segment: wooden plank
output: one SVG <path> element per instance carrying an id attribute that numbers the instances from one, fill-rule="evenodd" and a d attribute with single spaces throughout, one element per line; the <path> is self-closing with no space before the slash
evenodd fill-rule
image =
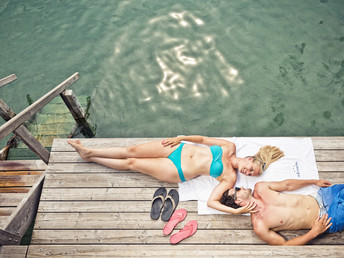
<path id="1" fill-rule="evenodd" d="M 343 174 L 344 170 L 344 162 L 340 161 L 341 162 L 317 162 L 317 167 L 319 172 L 342 172 Z"/>
<path id="2" fill-rule="evenodd" d="M 15 74 L 11 74 L 11 75 L 5 77 L 1 79 L 0 80 L 0 87 L 1 87 L 15 80 L 17 80 L 17 78 Z"/>
<path id="3" fill-rule="evenodd" d="M 25 193 L 1 193 L 0 196 L 0 206 L 17 206 L 22 200 L 22 199 L 26 197 L 28 195 Z"/>
<path id="4" fill-rule="evenodd" d="M 41 175 L 45 172 L 41 171 L 4 171 L 0 171 L 0 176 L 9 175 Z"/>
<path id="5" fill-rule="evenodd" d="M 79 102 L 76 97 L 72 90 L 66 90 L 60 94 L 61 97 L 64 102 L 74 118 L 81 130 L 84 136 L 89 137 L 94 137 L 95 133 L 94 131 L 87 121 L 85 115 L 85 113 Z"/>
<path id="6" fill-rule="evenodd" d="M 0 127 L 0 140 L 16 129 L 47 104 L 75 81 L 79 78 L 79 74 L 75 73 L 57 86 L 38 100 L 22 111 L 10 120 Z"/>
<path id="7" fill-rule="evenodd" d="M 123 172 L 118 172 L 114 173 L 109 173 L 87 174 L 47 174 L 45 181 L 47 187 L 154 187 L 156 188 L 161 186 L 170 187 L 178 187 L 178 184 L 172 184 L 156 180 L 153 177 L 136 172 L 129 173 Z"/>
<path id="8" fill-rule="evenodd" d="M 25 193 L 30 192 L 28 191 L 32 188 L 30 187 L 8 187 L 4 188 L 0 188 L 0 193 Z"/>
<path id="9" fill-rule="evenodd" d="M 97 212 L 93 213 L 38 213 L 35 222 L 35 229 L 54 229 L 58 230 L 63 229 L 113 229 L 152 229 L 161 230 L 167 223 L 161 220 L 161 219 L 154 221 L 150 218 L 149 212 L 143 213 L 144 212 L 133 213 L 116 212 L 110 213 Z M 250 216 L 242 215 L 234 215 L 228 214 L 222 215 L 218 214 L 214 215 L 200 216 L 196 213 L 189 212 L 185 221 L 197 220 L 199 229 L 220 229 L 224 230 L 243 229 L 252 229 Z M 186 222 L 177 224 L 176 230 L 181 230 Z"/>
<path id="10" fill-rule="evenodd" d="M 75 173 L 103 173 L 112 173 L 117 170 L 115 170 L 111 168 L 94 163 L 76 163 L 78 164 L 72 163 L 54 163 L 50 161 L 49 165 L 47 166 L 46 173 Z"/>
<path id="11" fill-rule="evenodd" d="M 327 173 L 319 173 L 319 177 L 320 179 L 324 179 L 329 181 L 333 184 L 344 184 L 344 173 L 338 172 L 340 173 L 333 172 L 335 173 L 329 172 L 325 172 Z"/>
<path id="12" fill-rule="evenodd" d="M 162 229 L 156 230 L 142 230 L 138 229 L 126 230 L 45 230 L 39 230 L 35 229 L 33 233 L 32 244 L 92 244 L 96 242 L 104 244 L 169 244 L 169 238 L 162 234 Z M 206 230 L 198 229 L 196 234 L 189 238 L 184 240 L 182 244 L 266 244 L 254 234 L 253 230 Z M 323 245 L 330 244 L 343 244 L 344 237 L 342 233 L 333 233 L 331 234 L 325 234 L 321 237 L 316 238 L 309 242 L 311 244 Z M 293 238 L 304 234 L 308 231 L 302 230 L 297 231 L 286 231 L 282 234 L 287 238 Z"/>
<path id="13" fill-rule="evenodd" d="M 344 137 L 311 137 L 314 149 L 336 149 L 341 150 L 339 149 L 344 149 Z"/>
<path id="14" fill-rule="evenodd" d="M 3 217 L 8 216 L 10 216 L 15 209 L 15 207 L 7 207 L 3 208 L 5 207 L 0 207 L 0 216 L 5 216 Z"/>
<path id="15" fill-rule="evenodd" d="M 3 229 L 5 224 L 6 224 L 7 220 L 9 217 L 10 216 L 0 216 L 0 229 Z"/>
<path id="16" fill-rule="evenodd" d="M 21 238 L 25 234 L 33 219 L 36 214 L 42 187 L 44 179 L 44 174 L 36 181 L 36 184 L 32 188 L 27 194 L 27 198 L 24 198 L 20 203 L 14 212 L 13 212 L 8 220 L 7 225 L 5 225 L 5 230 L 20 236 Z"/>
<path id="17" fill-rule="evenodd" d="M 122 245 L 36 245 L 30 245 L 28 251 L 28 257 L 40 257 L 57 256 L 74 257 L 79 256 L 118 257 L 204 257 L 217 257 L 221 258 L 226 257 L 310 257 L 344 257 L 344 250 L 342 246 L 333 245 L 321 246 L 310 245 L 306 246 L 278 246 L 256 245 L 225 245 L 221 244 L 215 245 L 186 245 L 182 244 L 176 245 L 149 245 L 135 246 L 124 244 Z"/>
<path id="18" fill-rule="evenodd" d="M 5 258 L 22 258 L 26 257 L 27 251 L 29 246 L 25 245 L 15 245 L 17 246 L 11 245 L 4 245 L 0 250 L 0 257 Z"/>
<path id="19" fill-rule="evenodd" d="M 49 159 L 49 151 L 37 140 L 25 126 L 21 125 L 19 125 L 19 127 L 13 130 L 13 133 L 21 139 L 29 148 L 31 150 L 46 163 L 48 163 Z M 3 118 L 5 121 L 9 121 L 15 117 L 15 113 L 0 99 L 0 114 Z"/>
<path id="20" fill-rule="evenodd" d="M 97 188 L 95 184 L 86 188 L 74 188 L 76 185 L 73 186 L 74 181 L 70 183 L 66 184 L 57 184 L 51 185 L 49 180 L 46 180 L 46 186 L 42 192 L 41 200 L 84 200 L 82 201 L 91 200 L 100 200 L 104 201 L 111 200 L 151 200 L 155 190 L 156 190 L 156 187 L 146 187 L 142 188 L 138 187 L 129 187 L 126 185 L 120 188 Z M 319 178 L 328 180 L 334 184 L 344 184 L 344 173 L 334 172 L 319 172 Z M 142 180 L 142 176 L 138 175 L 137 176 L 133 175 L 130 179 L 137 181 Z M 171 183 L 166 185 L 168 192 L 171 188 Z M 77 175 L 80 177 L 84 177 L 86 175 Z M 178 187 L 176 184 L 174 188 Z M 50 178 L 50 175 L 46 176 Z M 115 180 L 121 180 L 120 178 Z"/>
<path id="21" fill-rule="evenodd" d="M 32 170 L 39 171 L 37 170 L 43 171 L 47 168 L 47 164 L 40 160 L 17 160 L 13 161 L 9 160 L 4 160 L 6 161 L 0 161 L 0 171 L 14 171 L 19 170 L 17 171 L 28 170 Z"/>
<path id="22" fill-rule="evenodd" d="M 136 187 L 155 188 L 162 186 L 167 187 L 178 188 L 178 184 L 173 184 L 159 181 L 147 175 L 137 172 L 115 172 L 113 173 L 107 173 L 87 174 L 89 173 L 81 174 L 47 174 L 45 181 L 45 189 L 52 188 L 106 188 L 108 192 L 110 188 L 115 188 L 119 187 L 132 188 Z M 334 184 L 339 184 L 343 183 L 344 177 L 344 173 L 338 172 L 320 172 L 319 174 L 320 178 L 330 180 Z M 100 190 L 99 193 L 95 193 L 95 195 L 99 195 L 105 190 Z M 129 190 L 128 195 L 133 194 Z M 118 191 L 116 190 L 110 190 L 113 191 Z M 1 186 L 1 180 L 0 183 Z"/>
<path id="23" fill-rule="evenodd" d="M 161 186 L 168 187 L 172 187 L 176 188 L 179 186 L 176 184 L 172 184 L 156 180 L 152 177 L 136 172 L 131 172 L 130 174 L 123 172 L 117 172 L 113 173 L 108 173 L 86 174 L 46 174 L 46 187 L 52 188 L 57 187 L 64 187 L 62 188 L 71 187 L 92 187 L 90 188 L 99 187 L 105 188 L 114 187 L 143 187 L 156 188 Z M 320 177 L 331 181 L 335 184 L 339 184 L 343 183 L 344 177 L 343 173 L 337 172 L 329 172 L 325 173 L 319 173 Z M 0 183 L 1 186 L 1 180 Z"/>
<path id="24" fill-rule="evenodd" d="M 17 235 L 7 231 L 7 230 L 0 229 L 0 246 L 3 245 L 19 245 L 20 243 L 21 237 Z"/>
<path id="25" fill-rule="evenodd" d="M 318 162 L 340 162 L 344 161 L 344 150 L 314 150 L 315 155 L 317 163 Z"/>
<path id="26" fill-rule="evenodd" d="M 133 188 L 78 188 L 64 188 L 66 187 L 58 188 L 51 188 L 45 187 L 42 191 L 41 201 L 57 201 L 66 200 L 89 201 L 101 201 L 130 200 L 140 200 L 151 201 L 155 192 L 156 188 L 141 188 L 137 187 Z M 172 188 L 166 188 L 167 192 Z"/>
<path id="27" fill-rule="evenodd" d="M 40 176 L 38 175 L 2 175 L 4 176 L 0 176 L 0 187 L 10 187 L 27 186 L 31 186 L 35 184 L 36 183 Z"/>
<path id="28" fill-rule="evenodd" d="M 97 212 L 101 211 L 105 213 L 110 212 L 123 212 L 127 213 L 134 212 L 150 212 L 151 206 L 151 201 L 91 201 L 61 201 L 57 202 L 41 201 L 39 205 L 38 212 L 42 213 L 45 212 L 81 212 Z M 180 202 L 177 208 L 183 208 L 190 212 L 197 212 L 197 201 L 189 201 L 187 202 Z"/>

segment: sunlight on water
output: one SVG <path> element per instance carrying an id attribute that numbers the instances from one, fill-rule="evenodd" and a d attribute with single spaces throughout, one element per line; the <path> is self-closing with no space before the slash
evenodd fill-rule
<path id="1" fill-rule="evenodd" d="M 274 136 L 343 135 L 344 90 L 343 86 L 344 66 L 343 42 L 344 28 L 341 23 L 344 11 L 344 1 L 253 1 L 246 0 L 224 1 L 171 1 L 82 1 L 52 0 L 28 2 L 14 0 L 0 2 L 0 49 L 0 78 L 15 72 L 19 79 L 12 85 L 0 88 L 1 97 L 17 112 L 27 107 L 26 95 L 30 94 L 34 101 L 76 71 L 80 72 L 80 79 L 72 88 L 77 95 L 91 96 L 90 120 L 97 125 L 97 137 L 161 137 L 182 134 L 201 134 L 213 136 Z"/>
<path id="2" fill-rule="evenodd" d="M 198 66 L 202 66 L 204 62 L 209 62 L 209 56 L 216 57 L 217 60 L 212 60 L 219 72 L 228 83 L 228 85 L 233 84 L 239 85 L 243 83 L 242 79 L 238 75 L 239 71 L 229 64 L 221 54 L 219 50 L 215 49 L 214 36 L 198 34 L 196 40 L 184 36 L 180 38 L 173 38 L 165 34 L 164 41 L 167 47 L 164 47 L 164 51 L 156 59 L 163 73 L 162 81 L 157 85 L 158 93 L 169 95 L 175 100 L 179 99 L 178 88 L 190 88 L 189 95 L 195 97 L 202 97 L 199 87 L 205 87 L 202 76 L 198 71 Z M 205 24 L 201 19 L 186 11 L 182 13 L 170 13 L 169 16 L 175 19 L 177 23 L 181 27 L 185 27 L 202 26 Z M 163 23 L 169 18 L 164 16 L 162 17 L 156 17 L 149 22 L 149 24 L 159 23 Z M 227 90 L 223 88 L 217 89 L 225 96 L 229 95 Z M 189 80 L 192 75 L 194 80 Z M 179 28 L 173 24 L 175 29 Z M 149 96 L 148 100 L 153 100 Z"/>

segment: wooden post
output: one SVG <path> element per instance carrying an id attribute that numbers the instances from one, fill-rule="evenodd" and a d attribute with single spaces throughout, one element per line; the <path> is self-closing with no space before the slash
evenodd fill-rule
<path id="1" fill-rule="evenodd" d="M 19 245 L 21 240 L 21 237 L 15 234 L 7 232 L 7 231 L 0 229 L 0 244 L 3 245 Z"/>
<path id="2" fill-rule="evenodd" d="M 39 203 L 42 188 L 45 176 L 43 173 L 38 180 L 32 187 L 28 193 L 26 198 L 21 201 L 14 212 L 10 216 L 4 226 L 5 231 L 12 233 L 21 237 L 24 235 L 31 223 L 36 214 Z"/>
<path id="3" fill-rule="evenodd" d="M 69 86 L 75 81 L 79 78 L 79 73 L 75 73 L 57 86 L 52 90 L 43 96 L 21 112 L 11 119 L 6 123 L 0 127 L 0 140 L 1 140 L 10 133 L 16 129 L 20 126 L 33 115 L 47 104 L 58 95 L 61 93 Z"/>
<path id="4" fill-rule="evenodd" d="M 94 137 L 94 132 L 92 128 L 87 121 L 85 116 L 85 112 L 84 111 L 72 90 L 66 90 L 60 94 L 61 97 L 79 126 L 81 127 L 81 132 L 87 137 Z"/>
<path id="5" fill-rule="evenodd" d="M 50 154 L 48 150 L 33 136 L 27 128 L 22 125 L 16 129 L 12 132 L 16 135 L 38 156 L 47 164 L 48 164 Z M 0 100 L 0 116 L 6 121 L 8 121 L 15 117 L 16 115 L 7 105 L 1 98 Z"/>
<path id="6" fill-rule="evenodd" d="M 14 74 L 12 74 L 2 79 L 0 79 L 0 87 L 1 87 L 17 79 L 16 75 Z"/>

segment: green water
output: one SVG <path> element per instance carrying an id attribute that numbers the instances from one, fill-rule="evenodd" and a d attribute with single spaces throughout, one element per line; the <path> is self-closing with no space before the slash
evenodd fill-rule
<path id="1" fill-rule="evenodd" d="M 286 0 L 282 1 L 268 0 L 255 1 L 243 0 L 223 1 L 216 0 L 115 1 L 86 1 L 48 0 L 36 1 L 0 0 L 0 79 L 15 72 L 19 80 L 0 88 L 0 96 L 17 114 L 28 105 L 27 93 L 34 101 L 75 72 L 80 72 L 80 79 L 71 87 L 78 96 L 91 96 L 90 120 L 97 128 L 97 137 L 161 137 L 182 134 L 200 134 L 212 136 L 337 136 L 344 135 L 344 0 Z"/>

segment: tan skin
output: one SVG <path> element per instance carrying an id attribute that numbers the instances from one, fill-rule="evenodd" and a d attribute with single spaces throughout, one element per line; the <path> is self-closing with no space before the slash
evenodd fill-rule
<path id="1" fill-rule="evenodd" d="M 237 177 L 236 170 L 246 175 L 259 176 L 260 170 L 253 162 L 253 158 L 240 158 L 236 156 L 236 149 L 235 144 L 226 140 L 218 139 L 204 136 L 194 135 L 191 136 L 180 136 L 166 139 L 162 141 L 155 141 L 128 147 L 116 147 L 97 149 L 87 148 L 78 140 L 68 140 L 69 144 L 74 147 L 81 157 L 87 161 L 94 162 L 119 170 L 134 170 L 151 176 L 159 180 L 167 182 L 176 183 L 181 182 L 176 166 L 168 157 L 179 145 L 181 141 L 187 141 L 208 146 L 219 145 L 222 149 L 223 153 L 222 157 L 223 167 L 223 171 L 221 175 L 216 178 L 220 183 L 212 192 L 207 203 L 209 207 L 228 213 L 238 214 L 250 212 L 255 212 L 256 203 L 250 201 L 244 206 L 238 209 L 234 209 L 224 205 L 219 202 L 224 191 L 234 187 Z M 209 175 L 211 163 L 213 158 L 209 147 L 189 144 L 184 144 L 181 154 L 181 165 L 186 181 L 201 175 Z"/>
<path id="2" fill-rule="evenodd" d="M 279 182 L 260 182 L 256 184 L 253 196 L 251 189 L 242 188 L 236 193 L 237 197 L 236 203 L 239 205 L 244 205 L 249 202 L 257 202 L 257 213 L 251 214 L 251 219 L 254 231 L 260 238 L 269 244 L 274 245 L 303 245 L 328 229 L 332 224 L 330 223 L 331 219 L 326 215 L 319 219 L 319 206 L 315 198 L 306 195 L 286 194 L 279 193 L 282 191 L 292 191 L 310 185 L 316 185 L 320 187 L 327 187 L 332 184 L 325 180 L 295 180 L 292 179 Z M 307 233 L 294 239 L 286 240 L 275 232 L 283 230 L 297 230 L 299 229 L 310 229 Z M 235 190 L 231 188 L 227 194 L 233 195 Z"/>

